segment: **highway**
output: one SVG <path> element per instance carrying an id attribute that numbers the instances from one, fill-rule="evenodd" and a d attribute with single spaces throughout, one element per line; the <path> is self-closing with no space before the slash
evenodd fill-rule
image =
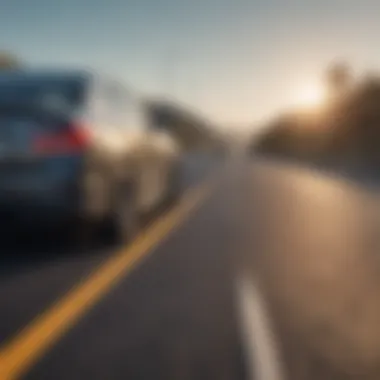
<path id="1" fill-rule="evenodd" d="M 379 203 L 376 191 L 344 178 L 337 179 L 329 173 L 259 160 L 231 163 L 203 157 L 189 157 L 183 167 L 184 194 L 180 203 L 152 220 L 137 239 L 127 247 L 99 247 L 88 252 L 72 252 L 54 237 L 41 237 L 23 242 L 6 242 L 1 249 L 0 296 L 0 379 L 56 380 L 71 379 L 251 379 L 296 380 L 376 378 L 380 356 L 380 304 L 377 299 L 380 282 L 377 252 L 380 245 Z M 259 311 L 269 314 L 267 333 L 256 315 Z M 265 304 L 248 301 L 256 298 L 251 289 L 259 289 Z"/>
<path id="2" fill-rule="evenodd" d="M 371 181 L 355 176 L 334 175 L 331 171 L 301 168 L 290 164 L 263 163 L 251 169 L 251 175 L 245 191 L 250 199 L 245 226 L 245 251 L 241 250 L 240 276 L 246 281 L 258 285 L 265 303 L 267 315 L 271 316 L 271 334 L 267 334 L 270 350 L 256 343 L 256 351 L 261 352 L 259 357 L 277 361 L 278 372 L 288 376 L 275 374 L 272 378 L 305 380 L 380 379 L 380 345 L 380 304 L 378 296 L 380 288 L 380 271 L 379 255 L 380 240 L 379 197 L 373 176 Z M 256 354 L 253 373 L 259 373 L 259 362 Z"/>

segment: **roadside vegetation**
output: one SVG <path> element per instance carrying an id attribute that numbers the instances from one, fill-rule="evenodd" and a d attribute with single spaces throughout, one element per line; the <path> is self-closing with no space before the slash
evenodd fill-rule
<path id="1" fill-rule="evenodd" d="M 21 61 L 16 56 L 11 53 L 7 51 L 0 51 L 0 70 L 3 70 L 16 69 L 22 66 Z"/>
<path id="2" fill-rule="evenodd" d="M 226 147 L 226 140 L 222 134 L 218 132 L 218 128 L 202 117 L 176 104 L 157 100 L 147 102 L 147 106 L 151 127 L 154 128 L 164 130 L 172 135 L 179 143 L 184 151 L 195 151 L 218 152 L 223 151 Z"/>
<path id="3" fill-rule="evenodd" d="M 368 165 L 380 167 L 380 76 L 375 73 L 368 73 L 355 80 L 351 76 L 349 69 L 344 65 L 337 65 L 328 70 L 326 84 L 328 91 L 328 96 L 324 104 L 317 108 L 309 109 L 297 109 L 277 117 L 265 128 L 263 133 L 255 140 L 251 148 L 255 152 L 316 163 L 328 163 L 349 162 L 355 165 Z"/>

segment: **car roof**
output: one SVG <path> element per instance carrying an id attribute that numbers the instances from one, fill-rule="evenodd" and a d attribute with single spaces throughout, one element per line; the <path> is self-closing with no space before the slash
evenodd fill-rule
<path id="1" fill-rule="evenodd" d="M 99 79 L 104 80 L 107 82 L 119 82 L 108 75 L 100 74 L 92 70 L 78 69 L 28 69 L 19 69 L 0 71 L 0 84 L 8 81 L 17 80 L 30 80 L 34 82 L 39 80 L 44 81 L 71 81 L 84 83 L 86 86 L 88 82 L 96 81 Z M 143 96 L 130 86 L 126 85 L 125 87 L 131 95 L 139 99 L 143 99 Z"/>
<path id="2" fill-rule="evenodd" d="M 91 72 L 84 70 L 32 70 L 15 69 L 17 70 L 7 70 L 3 72 L 0 72 L 0 81 L 19 80 L 28 80 L 39 81 L 37 80 L 47 81 L 51 80 L 56 81 L 63 81 L 67 80 L 74 81 L 86 81 L 90 80 L 93 75 Z"/>

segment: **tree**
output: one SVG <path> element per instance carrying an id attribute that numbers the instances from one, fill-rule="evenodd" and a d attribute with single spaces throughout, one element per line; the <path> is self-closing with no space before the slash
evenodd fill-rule
<path id="1" fill-rule="evenodd" d="M 288 156 L 307 159 L 312 158 L 325 160 L 337 159 L 348 160 L 380 167 L 380 77 L 371 73 L 353 86 L 341 96 L 338 95 L 318 117 L 316 127 L 312 123 L 313 118 L 303 117 L 301 112 L 297 111 L 292 117 L 281 118 L 268 127 L 257 143 L 257 148 L 262 152 L 272 154 L 284 153 Z M 344 68 L 339 66 L 332 69 L 328 75 L 332 86 L 337 86 L 336 90 L 343 90 L 349 81 L 349 76 Z"/>
<path id="2" fill-rule="evenodd" d="M 0 51 L 0 70 L 4 70 L 15 69 L 21 67 L 21 63 L 20 61 L 17 57 L 10 53 L 6 51 Z"/>
<path id="3" fill-rule="evenodd" d="M 205 120 L 200 116 L 174 104 L 165 102 L 152 100 L 147 102 L 148 119 L 152 128 L 164 130 L 169 133 L 180 143 L 183 148 L 187 150 L 203 148 L 207 149 L 216 148 L 221 145 L 221 140 L 218 134 L 214 132 L 214 128 Z"/>
<path id="4" fill-rule="evenodd" d="M 327 68 L 325 76 L 326 85 L 329 90 L 329 95 L 333 98 L 340 97 L 346 93 L 349 89 L 351 85 L 352 79 L 351 69 L 347 63 L 341 62 L 337 62 L 332 64 Z"/>

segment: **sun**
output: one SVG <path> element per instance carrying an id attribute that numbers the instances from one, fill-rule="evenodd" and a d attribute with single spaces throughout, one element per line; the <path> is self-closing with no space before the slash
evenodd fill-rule
<path id="1" fill-rule="evenodd" d="M 294 105 L 303 107 L 312 108 L 318 107 L 322 105 L 326 99 L 326 95 L 324 87 L 322 85 L 312 84 L 300 88 L 295 98 Z"/>

